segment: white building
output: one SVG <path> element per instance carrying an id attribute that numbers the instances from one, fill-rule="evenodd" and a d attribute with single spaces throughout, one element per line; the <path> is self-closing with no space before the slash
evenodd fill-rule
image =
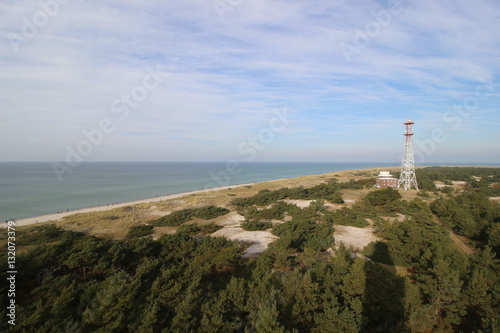
<path id="1" fill-rule="evenodd" d="M 380 171 L 376 181 L 376 187 L 379 188 L 392 187 L 396 188 L 398 185 L 398 179 L 394 178 L 388 171 Z"/>

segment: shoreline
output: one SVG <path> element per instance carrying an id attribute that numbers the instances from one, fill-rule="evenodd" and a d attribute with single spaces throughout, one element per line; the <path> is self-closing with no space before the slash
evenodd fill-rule
<path id="1" fill-rule="evenodd" d="M 328 173 L 307 175 L 297 177 L 276 179 L 265 181 L 223 186 L 206 189 L 198 190 L 160 196 L 119 203 L 109 204 L 55 213 L 25 218 L 13 219 L 16 226 L 25 226 L 38 223 L 51 222 L 56 222 L 67 216 L 83 213 L 87 213 L 105 211 L 137 204 L 151 203 L 184 197 L 195 194 L 220 191 L 239 187 L 250 186 L 257 184 L 289 180 L 305 177 L 327 175 L 339 173 L 360 172 L 371 171 L 383 169 L 399 169 L 399 166 L 386 166 L 384 167 L 380 167 L 364 169 L 353 169 L 334 171 Z M 439 167 L 473 167 L 496 168 L 500 166 L 491 165 L 485 166 L 459 166 L 448 165 Z M 0 228 L 7 228 L 7 223 L 0 223 Z M 432 166 L 416 166 L 416 168 L 423 168 L 430 167 Z"/>
<path id="2" fill-rule="evenodd" d="M 179 198 L 194 194 L 203 193 L 226 190 L 228 189 L 254 185 L 257 183 L 249 183 L 243 184 L 231 185 L 200 190 L 167 195 L 120 203 L 103 205 L 68 211 L 31 217 L 12 220 L 18 228 L 20 226 L 25 226 L 38 223 L 51 222 L 56 222 L 67 216 L 83 213 L 87 213 L 111 210 L 113 209 L 139 204 L 152 203 L 167 200 Z M 6 228 L 7 223 L 0 224 L 0 228 Z M 267 182 L 279 181 L 284 179 L 275 179 L 277 180 L 264 181 Z"/>

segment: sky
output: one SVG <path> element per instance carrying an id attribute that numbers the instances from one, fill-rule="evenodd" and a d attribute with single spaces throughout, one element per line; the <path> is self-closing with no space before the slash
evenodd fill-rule
<path id="1" fill-rule="evenodd" d="M 416 164 L 437 163 L 500 164 L 500 37 L 500 2 L 493 0 L 465 1 L 275 0 L 194 0 L 144 1 L 121 0 L 85 1 L 55 0 L 0 1 L 0 161 L 60 161 L 72 166 L 85 161 L 224 161 L 379 162 L 400 163 L 404 145 L 404 121 L 413 120 L 413 143 Z"/>

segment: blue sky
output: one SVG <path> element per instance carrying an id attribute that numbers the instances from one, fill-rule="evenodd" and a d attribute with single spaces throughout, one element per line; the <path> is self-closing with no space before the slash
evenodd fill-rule
<path id="1" fill-rule="evenodd" d="M 264 161 L 399 162 L 404 145 L 403 122 L 410 117 L 414 122 L 416 163 L 500 163 L 500 37 L 500 3 L 494 0 L 433 2 L 429 1 L 193 0 L 152 1 L 110 0 L 97 2 L 60 0 L 24 1 L 0 1 L 0 32 L 0 157 L 0 161 L 64 161 L 72 158 L 84 161 Z"/>

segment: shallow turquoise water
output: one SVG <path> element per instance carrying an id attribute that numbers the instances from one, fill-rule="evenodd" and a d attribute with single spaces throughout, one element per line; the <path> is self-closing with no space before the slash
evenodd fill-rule
<path id="1" fill-rule="evenodd" d="M 59 182 L 50 162 L 1 162 L 0 167 L 0 221 L 36 216 L 51 213 L 119 202 L 124 202 L 164 195 L 199 190 L 205 188 L 256 182 L 353 169 L 371 168 L 385 166 L 398 166 L 384 163 L 240 163 L 236 165 L 214 162 L 94 162 L 82 163 L 71 172 L 64 175 L 63 180 Z"/>

